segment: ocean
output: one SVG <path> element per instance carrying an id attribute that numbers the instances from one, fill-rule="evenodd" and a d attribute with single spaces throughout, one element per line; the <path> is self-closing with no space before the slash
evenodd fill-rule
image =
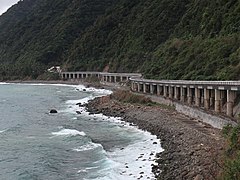
<path id="1" fill-rule="evenodd" d="M 99 90 L 92 88 L 86 88 L 82 85 L 46 84 L 14 84 L 0 83 L 0 179 L 5 180 L 96 180 L 134 180 L 139 178 L 144 179 L 155 179 L 151 171 L 151 164 L 154 164 L 155 153 L 163 151 L 159 143 L 155 144 L 153 142 L 158 141 L 156 137 L 147 132 L 142 131 L 122 121 L 117 117 L 108 117 L 101 114 L 89 114 L 84 107 L 78 107 L 77 103 L 86 103 L 93 98 L 110 94 L 111 92 L 103 89 Z M 52 109 L 56 109 L 58 113 L 53 115 L 48 112 Z"/>

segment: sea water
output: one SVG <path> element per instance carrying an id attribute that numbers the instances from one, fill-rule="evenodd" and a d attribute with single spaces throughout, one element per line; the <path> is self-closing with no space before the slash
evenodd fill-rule
<path id="1" fill-rule="evenodd" d="M 107 90 L 97 90 L 93 88 L 86 88 L 81 85 L 66 85 L 54 84 L 50 85 L 44 84 L 14 84 L 0 83 L 0 179 L 9 180 L 31 180 L 35 179 L 42 180 L 90 180 L 94 179 L 103 180 L 128 180 L 140 178 L 143 179 L 154 179 L 151 169 L 151 164 L 154 164 L 154 155 L 162 150 L 158 140 L 148 132 L 144 132 L 123 122 L 117 117 L 107 117 L 101 114 L 89 114 L 84 107 L 79 107 L 78 103 L 83 104 L 96 97 L 102 96 L 112 93 Z M 52 109 L 56 109 L 58 113 L 53 115 L 48 112 Z M 158 141 L 157 145 L 152 142 Z"/>

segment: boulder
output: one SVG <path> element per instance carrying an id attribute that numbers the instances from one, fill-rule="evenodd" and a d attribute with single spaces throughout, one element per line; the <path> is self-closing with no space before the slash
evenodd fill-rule
<path id="1" fill-rule="evenodd" d="M 80 111 L 76 111 L 77 114 L 81 114 L 81 112 Z"/>
<path id="2" fill-rule="evenodd" d="M 57 110 L 53 109 L 51 109 L 50 111 L 51 115 L 53 113 L 58 113 Z"/>

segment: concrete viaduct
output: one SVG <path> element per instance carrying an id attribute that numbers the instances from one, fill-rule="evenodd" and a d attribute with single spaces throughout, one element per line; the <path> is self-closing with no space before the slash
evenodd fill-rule
<path id="1" fill-rule="evenodd" d="M 140 78 L 142 75 L 143 74 L 135 73 L 116 73 L 98 72 L 61 72 L 61 78 L 64 79 L 83 79 L 88 78 L 95 77 L 99 79 L 103 82 L 108 82 L 112 83 L 123 82 L 129 81 L 131 77 L 136 77 Z"/>
<path id="2" fill-rule="evenodd" d="M 103 82 L 108 82 L 113 83 L 122 82 L 126 81 L 131 82 L 131 90 L 134 92 L 164 97 L 174 101 L 178 101 L 186 104 L 190 106 L 200 107 L 209 110 L 213 110 L 218 113 L 225 113 L 227 116 L 232 117 L 234 116 L 233 111 L 234 104 L 236 100 L 238 94 L 240 94 L 240 81 L 197 81 L 175 80 L 155 80 L 143 79 L 141 74 L 135 73 L 116 73 L 94 72 L 62 72 L 60 76 L 64 79 L 83 79 L 89 77 L 95 77 L 99 78 Z"/>

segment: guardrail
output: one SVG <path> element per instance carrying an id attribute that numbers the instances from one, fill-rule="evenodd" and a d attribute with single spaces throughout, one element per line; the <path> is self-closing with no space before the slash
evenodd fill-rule
<path id="1" fill-rule="evenodd" d="M 107 75 L 111 76 L 109 75 L 115 76 L 113 75 L 118 76 L 127 76 L 134 77 L 132 76 L 137 77 L 142 77 L 142 74 L 138 73 L 117 73 L 101 72 L 94 72 L 88 71 L 90 72 L 85 71 L 87 72 L 61 72 L 61 74 L 96 74 L 103 75 Z"/>
<path id="2" fill-rule="evenodd" d="M 202 81 L 180 80 L 156 80 L 146 79 L 135 77 L 131 77 L 130 80 L 137 82 L 151 83 L 162 84 L 172 84 L 177 85 L 175 84 L 184 85 L 213 85 L 234 86 L 240 86 L 240 81 Z"/>

